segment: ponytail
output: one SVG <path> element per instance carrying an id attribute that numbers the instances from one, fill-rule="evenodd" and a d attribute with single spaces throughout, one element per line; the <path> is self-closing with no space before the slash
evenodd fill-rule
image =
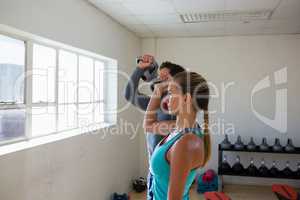
<path id="1" fill-rule="evenodd" d="M 203 125 L 204 137 L 203 139 L 204 143 L 204 154 L 205 152 L 204 157 L 203 166 L 206 165 L 209 160 L 211 156 L 211 140 L 209 130 L 209 114 L 208 110 L 204 110 L 204 127 Z"/>

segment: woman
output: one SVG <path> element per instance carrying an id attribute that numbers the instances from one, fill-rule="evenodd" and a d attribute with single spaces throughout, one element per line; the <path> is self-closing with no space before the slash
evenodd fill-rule
<path id="1" fill-rule="evenodd" d="M 169 82 L 168 86 L 169 99 L 168 108 L 170 113 L 176 115 L 176 123 L 175 127 L 157 146 L 152 156 L 150 164 L 150 170 L 153 175 L 153 183 L 150 189 L 154 200 L 188 200 L 190 187 L 195 178 L 197 169 L 203 167 L 208 161 L 210 157 L 211 149 L 210 137 L 208 131 L 208 116 L 209 88 L 207 82 L 202 76 L 194 72 L 182 72 L 174 76 L 173 80 Z M 157 122 L 155 111 L 160 105 L 160 98 L 166 86 L 162 84 L 158 84 L 155 88 L 147 109 L 144 121 L 144 127 L 146 130 L 151 129 L 156 129 L 159 134 L 166 135 L 165 131 L 169 129 L 164 122 Z M 202 110 L 204 114 L 204 132 L 196 122 L 197 111 Z"/>

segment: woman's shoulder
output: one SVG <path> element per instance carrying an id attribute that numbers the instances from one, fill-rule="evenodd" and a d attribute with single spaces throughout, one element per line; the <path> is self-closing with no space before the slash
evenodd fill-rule
<path id="1" fill-rule="evenodd" d="M 181 148 L 179 149 L 190 151 L 194 151 L 201 150 L 203 146 L 203 140 L 199 136 L 192 132 L 188 132 L 182 135 L 182 136 L 177 142 L 175 146 L 177 147 L 175 148 Z"/>
<path id="2" fill-rule="evenodd" d="M 203 139 L 193 133 L 184 133 L 180 138 L 180 139 L 176 141 L 175 145 L 173 145 L 170 153 L 171 159 L 174 155 L 174 158 L 177 158 L 184 162 L 190 162 L 193 168 L 197 167 L 197 166 L 201 165 L 203 159 L 204 145 L 202 140 Z"/>

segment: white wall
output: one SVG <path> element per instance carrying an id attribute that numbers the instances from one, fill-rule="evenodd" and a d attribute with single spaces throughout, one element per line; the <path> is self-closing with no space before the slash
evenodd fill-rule
<path id="1" fill-rule="evenodd" d="M 108 199 L 110 194 L 115 191 L 120 192 L 127 191 L 132 178 L 138 176 L 139 166 L 139 141 L 138 137 L 132 140 L 126 134 L 109 136 L 101 140 L 102 133 L 98 135 L 82 135 L 61 141 L 6 155 L 0 157 L 0 199 L 13 200 L 40 200 L 44 199 L 67 200 L 86 199 L 91 200 Z M 140 54 L 140 39 L 83 0 L 20 0 L 0 0 L 0 23 L 47 38 L 113 58 L 118 60 L 120 70 L 127 71 L 132 71 L 136 55 Z M 126 110 L 120 114 L 119 121 L 124 118 L 134 123 L 139 116 L 136 110 Z M 121 76 L 118 85 L 118 101 L 119 107 L 124 106 L 123 89 L 126 80 Z"/>
<path id="2" fill-rule="evenodd" d="M 199 72 L 216 86 L 221 95 L 221 89 L 222 83 L 227 83 L 234 82 L 234 85 L 229 87 L 225 94 L 225 113 L 222 112 L 222 99 L 211 99 L 210 110 L 216 110 L 217 112 L 211 115 L 211 125 L 220 121 L 224 124 L 228 132 L 229 123 L 233 123 L 235 130 L 235 134 L 230 137 L 233 142 L 238 134 L 247 142 L 252 135 L 260 145 L 262 136 L 269 138 L 269 145 L 274 143 L 273 138 L 279 137 L 285 146 L 288 137 L 293 139 L 295 145 L 300 146 L 300 139 L 299 135 L 300 125 L 299 120 L 300 108 L 298 104 L 300 97 L 299 91 L 300 59 L 300 35 L 278 35 L 276 36 L 252 36 L 230 37 L 192 38 L 178 38 L 142 39 L 142 52 L 155 54 L 160 62 L 168 60 L 179 64 L 193 71 Z M 254 101 L 254 105 L 257 111 L 273 119 L 275 104 L 275 89 L 288 87 L 287 128 L 287 133 L 283 134 L 271 128 L 256 118 L 251 109 L 250 102 L 251 91 L 256 83 L 268 75 L 269 75 L 272 82 L 271 87 L 256 94 Z M 213 145 L 213 156 L 207 167 L 217 169 L 217 144 L 223 140 L 224 129 L 216 130 L 216 126 L 212 131 Z M 287 75 L 288 83 L 280 86 L 274 86 L 274 81 L 273 72 L 287 66 Z M 293 160 L 292 165 L 293 170 L 296 166 L 296 161 L 300 162 L 299 156 L 293 156 L 290 158 L 285 156 L 269 155 L 262 155 L 267 159 L 268 164 L 274 159 L 282 160 L 280 166 L 283 167 L 285 160 L 289 159 Z M 259 154 L 245 154 L 246 167 L 251 156 L 255 156 L 257 164 L 263 156 Z M 249 183 L 254 183 L 251 179 L 231 179 L 225 179 L 230 182 Z M 146 166 L 147 160 L 145 150 L 141 157 L 141 167 Z M 261 183 L 270 183 L 273 181 L 265 180 L 254 180 Z M 144 148 L 145 142 L 141 139 L 141 147 Z M 212 94 L 216 94 L 213 89 L 211 88 Z M 144 173 L 148 170 L 144 167 Z M 230 161 L 234 161 L 233 156 Z M 202 116 L 198 118 L 202 120 Z"/>

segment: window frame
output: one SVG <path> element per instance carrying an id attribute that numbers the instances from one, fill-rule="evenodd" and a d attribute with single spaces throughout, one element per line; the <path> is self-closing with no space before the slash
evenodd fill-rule
<path id="1" fill-rule="evenodd" d="M 111 65 L 115 69 L 117 69 L 117 62 L 115 59 L 106 57 L 92 52 L 74 47 L 38 36 L 15 29 L 5 25 L 0 25 L 0 34 L 15 39 L 23 41 L 25 46 L 24 77 L 24 98 L 23 103 L 9 104 L 0 104 L 0 110 L 15 109 L 25 109 L 25 133 L 23 137 L 0 141 L 0 148 L 8 145 L 25 141 L 30 141 L 37 138 L 46 137 L 63 132 L 73 131 L 77 135 L 82 134 L 85 132 L 80 130 L 78 116 L 78 109 L 80 104 L 91 104 L 93 107 L 93 114 L 92 112 L 93 121 L 92 125 L 97 128 L 91 131 L 95 131 L 101 128 L 115 125 L 116 121 L 106 121 L 107 116 L 103 114 L 104 121 L 99 123 L 95 123 L 95 108 L 94 104 L 99 103 L 103 103 L 105 111 L 107 104 L 106 98 L 107 94 L 107 84 L 104 72 L 103 77 L 103 98 L 97 101 L 95 99 L 95 70 L 96 62 L 102 62 L 104 70 L 110 70 Z M 54 49 L 56 53 L 55 79 L 54 94 L 54 102 L 46 102 L 32 103 L 33 89 L 32 85 L 33 79 L 30 75 L 33 68 L 33 48 L 34 44 L 40 45 Z M 75 54 L 77 58 L 77 83 L 76 102 L 74 103 L 67 102 L 59 103 L 59 54 L 60 50 Z M 49 106 L 54 106 L 56 111 L 55 115 L 55 132 L 47 134 L 35 136 L 32 135 L 32 121 L 31 112 L 33 107 L 47 107 Z M 79 102 L 79 94 L 78 90 L 79 78 L 79 57 L 81 56 L 91 58 L 93 62 L 93 97 L 92 102 L 85 102 L 83 103 Z M 58 128 L 59 112 L 58 114 L 59 105 L 76 105 L 76 117 L 77 119 L 75 128 L 64 130 L 59 130 Z"/>

